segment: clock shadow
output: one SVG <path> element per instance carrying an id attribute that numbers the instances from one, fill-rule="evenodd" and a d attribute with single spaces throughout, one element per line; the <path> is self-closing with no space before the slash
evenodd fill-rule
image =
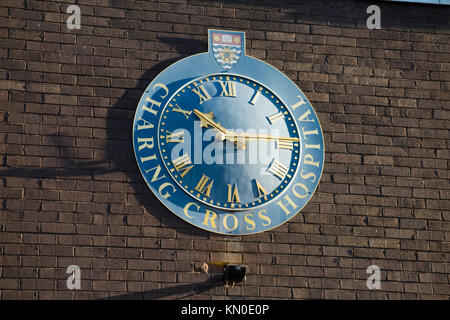
<path id="1" fill-rule="evenodd" d="M 95 195 L 90 199 L 77 201 L 73 222 L 82 221 L 81 216 L 91 215 L 91 223 L 93 214 L 102 212 L 106 215 L 122 216 L 123 225 L 137 226 L 134 218 L 142 215 L 142 222 L 137 225 L 141 228 L 140 235 L 145 237 L 144 227 L 158 228 L 156 240 L 160 246 L 159 235 L 170 232 L 168 228 L 179 234 L 207 238 L 207 232 L 189 225 L 162 205 L 147 186 L 138 168 L 134 154 L 132 138 L 133 119 L 139 101 L 145 89 L 158 74 L 173 63 L 193 54 L 208 51 L 207 41 L 178 38 L 159 38 L 158 40 L 166 44 L 173 57 L 159 62 L 155 61 L 137 80 L 128 79 L 124 76 L 119 80 L 124 80 L 122 89 L 116 87 L 96 88 L 102 96 L 115 97 L 120 90 L 122 93 L 111 106 L 96 107 L 92 99 L 79 103 L 79 107 L 90 107 L 92 114 L 85 114 L 80 110 L 76 115 L 91 121 L 78 127 L 70 121 L 75 116 L 58 115 L 58 128 L 50 135 L 46 136 L 47 144 L 56 149 L 55 155 L 49 158 L 42 167 L 12 166 L 3 163 L 0 168 L 0 177 L 18 177 L 35 179 L 39 189 L 49 179 L 74 180 L 73 186 L 64 190 L 74 194 L 86 192 L 101 193 L 104 200 L 95 201 Z M 83 140 L 83 148 L 74 145 L 74 138 Z M 135 83 L 134 86 L 124 87 L 129 83 Z M 146 63 L 153 63 L 146 59 Z M 104 182 L 109 182 L 106 187 Z"/>
<path id="2" fill-rule="evenodd" d="M 135 112 L 139 101 L 146 88 L 157 75 L 174 63 L 195 53 L 202 53 L 208 51 L 208 46 L 206 41 L 178 38 L 159 37 L 160 41 L 165 43 L 179 55 L 157 63 L 142 74 L 135 87 L 126 89 L 122 96 L 115 102 L 108 112 L 107 121 L 108 143 L 108 150 L 106 158 L 114 162 L 114 167 L 125 174 L 127 189 L 127 197 L 125 205 L 126 210 L 125 215 L 134 215 L 143 214 L 142 223 L 142 233 L 145 237 L 144 227 L 158 228 L 157 235 L 172 232 L 185 235 L 180 237 L 208 238 L 208 232 L 191 225 L 174 214 L 160 202 L 147 185 L 140 172 L 135 157 L 132 139 L 133 121 Z M 141 206 L 143 212 L 140 212 L 137 206 Z M 160 245 L 160 239 L 157 244 Z M 116 125 L 120 122 L 120 126 Z"/>

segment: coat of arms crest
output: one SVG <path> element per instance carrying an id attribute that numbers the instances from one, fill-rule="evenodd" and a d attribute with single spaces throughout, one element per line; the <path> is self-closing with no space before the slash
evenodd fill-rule
<path id="1" fill-rule="evenodd" d="M 243 42 L 242 36 L 238 34 L 226 33 L 221 33 L 213 32 L 212 37 L 212 46 L 213 54 L 215 59 L 223 68 L 228 70 L 232 68 L 238 61 L 241 55 Z"/>

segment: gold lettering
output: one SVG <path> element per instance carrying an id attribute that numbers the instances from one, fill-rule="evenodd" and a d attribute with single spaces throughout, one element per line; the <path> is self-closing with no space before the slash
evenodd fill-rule
<path id="1" fill-rule="evenodd" d="M 253 214 L 252 213 L 248 213 L 244 215 L 244 218 L 245 222 L 250 226 L 246 226 L 246 229 L 250 231 L 250 230 L 254 230 L 256 226 L 255 222 L 252 220 L 253 216 Z"/>
<path id="2" fill-rule="evenodd" d="M 297 198 L 301 198 L 302 199 L 306 198 L 309 192 L 308 193 L 308 189 L 304 184 L 300 183 L 296 183 L 292 188 L 293 193 Z M 301 187 L 305 192 L 305 194 L 303 195 L 299 194 L 295 189 L 297 186 Z"/>
<path id="3" fill-rule="evenodd" d="M 184 130 L 180 130 L 174 133 L 167 130 L 166 129 L 166 134 L 165 139 L 166 137 L 166 143 L 183 143 L 184 141 Z"/>
<path id="4" fill-rule="evenodd" d="M 300 121 L 309 122 L 316 122 L 314 121 L 316 120 L 307 118 L 311 113 L 311 111 L 309 109 L 297 119 Z"/>
<path id="5" fill-rule="evenodd" d="M 184 214 L 189 218 L 193 219 L 195 217 L 190 215 L 188 213 L 191 206 L 195 206 L 197 208 L 197 212 L 200 208 L 200 206 L 195 203 L 191 202 L 189 202 L 189 204 L 188 202 L 184 208 Z"/>
<path id="6" fill-rule="evenodd" d="M 261 95 L 262 87 L 260 87 L 256 92 L 253 97 L 249 102 L 250 104 L 255 105 L 256 102 L 260 96 Z"/>
<path id="7" fill-rule="evenodd" d="M 235 186 L 237 185 L 232 185 L 228 184 L 228 202 L 240 202 L 240 200 L 237 187 Z"/>
<path id="8" fill-rule="evenodd" d="M 160 107 L 161 103 L 152 99 L 148 97 L 145 99 L 147 100 L 145 101 L 150 103 L 150 106 L 146 105 L 143 106 L 143 110 L 147 111 L 155 115 L 156 115 L 158 111 L 153 109 L 153 106 Z"/>
<path id="9" fill-rule="evenodd" d="M 208 100 L 212 98 L 203 86 L 199 86 L 198 89 L 192 89 L 192 93 L 193 91 L 199 98 L 199 104 L 202 104 L 203 102 Z"/>
<path id="10" fill-rule="evenodd" d="M 210 181 L 210 180 L 210 178 L 205 175 L 202 174 L 202 176 L 197 185 L 194 189 L 208 197 L 210 196 L 211 188 L 212 190 L 213 180 Z M 208 181 L 209 181 L 211 182 L 207 185 Z"/>
<path id="11" fill-rule="evenodd" d="M 303 99 L 300 95 L 298 97 L 301 99 L 298 102 L 291 106 L 292 109 L 294 110 L 300 106 L 304 104 L 305 104 L 305 100 L 303 100 Z"/>
<path id="12" fill-rule="evenodd" d="M 310 154 L 306 154 L 304 158 L 304 163 L 305 165 L 309 165 L 316 166 L 318 169 L 319 167 L 319 162 L 313 161 L 314 159 L 312 155 Z"/>
<path id="13" fill-rule="evenodd" d="M 140 145 L 139 144 L 138 150 L 140 151 L 145 148 L 152 149 L 154 146 L 154 142 L 153 137 L 147 138 L 139 138 L 138 136 L 138 143 L 144 143 Z M 151 143 L 148 143 L 149 142 Z"/>
<path id="14" fill-rule="evenodd" d="M 157 106 L 155 107 L 159 108 L 161 104 L 161 102 L 156 101 L 153 99 L 149 97 L 146 97 L 145 101 L 150 103 L 150 106 L 146 105 L 143 106 L 142 109 L 156 115 L 158 111 L 153 109 L 153 106 Z M 163 99 L 168 95 L 169 91 L 166 85 L 165 85 L 161 83 L 158 83 L 153 86 L 153 93 L 157 88 L 161 88 L 166 92 L 161 96 L 159 96 Z"/>
<path id="15" fill-rule="evenodd" d="M 305 169 L 302 169 L 300 175 L 304 180 L 306 180 L 310 178 L 310 177 L 314 177 L 313 178 L 311 182 L 314 182 L 316 180 L 316 176 L 315 174 L 311 172 L 307 174 L 304 174 Z"/>
<path id="16" fill-rule="evenodd" d="M 174 109 L 171 109 L 175 112 L 182 113 L 186 118 L 187 120 L 192 112 L 192 111 L 183 110 L 182 108 L 177 105 L 179 104 L 175 104 L 175 106 L 174 106 L 170 104 L 169 106 L 170 106 Z"/>
<path id="17" fill-rule="evenodd" d="M 274 159 L 267 170 L 273 174 L 281 180 L 283 180 L 287 173 L 289 169 L 284 165 L 280 162 L 278 160 Z"/>
<path id="18" fill-rule="evenodd" d="M 141 162 L 143 163 L 150 160 L 154 160 L 158 159 L 156 157 L 156 155 L 150 155 L 152 156 L 144 157 L 140 157 Z"/>
<path id="19" fill-rule="evenodd" d="M 256 197 L 260 197 L 268 193 L 266 191 L 259 182 L 255 179 L 254 180 L 255 184 L 257 192 L 258 192 L 258 196 Z"/>
<path id="20" fill-rule="evenodd" d="M 144 125 L 142 125 L 138 124 L 137 130 L 150 129 L 154 128 L 154 125 L 141 117 L 139 120 L 139 121 L 143 121 L 144 123 Z"/>
<path id="21" fill-rule="evenodd" d="M 273 123 L 282 119 L 284 119 L 284 115 L 281 111 L 277 113 L 267 117 L 267 118 L 272 125 Z"/>
<path id="22" fill-rule="evenodd" d="M 236 97 L 236 88 L 235 83 L 231 81 L 227 81 L 225 82 L 219 81 L 219 83 L 222 89 L 222 93 L 219 95 L 222 96 Z"/>
<path id="23" fill-rule="evenodd" d="M 313 134 L 318 135 L 318 130 L 316 129 L 308 131 L 305 131 L 303 127 L 302 130 L 305 141 L 307 138 L 306 136 Z"/>
<path id="24" fill-rule="evenodd" d="M 215 221 L 217 217 L 217 214 L 213 211 L 206 209 L 206 212 L 205 217 L 203 223 L 203 225 L 208 226 L 209 220 L 211 223 L 211 227 L 215 229 L 217 228 L 216 225 Z"/>
<path id="25" fill-rule="evenodd" d="M 277 203 L 285 212 L 288 216 L 291 213 L 286 206 L 287 205 L 290 205 L 294 211 L 297 207 L 297 206 L 291 199 L 287 194 L 284 198 L 287 202 L 287 203 L 285 206 L 281 200 L 277 202 Z"/>
<path id="26" fill-rule="evenodd" d="M 225 215 L 222 222 L 224 227 L 227 231 L 231 231 L 235 230 L 238 226 L 238 220 L 236 216 L 232 214 L 228 214 L 226 215 Z M 228 223 L 227 221 L 229 217 L 232 217 L 234 224 L 232 228 L 229 228 Z"/>
<path id="27" fill-rule="evenodd" d="M 320 144 L 306 144 L 305 142 L 305 149 L 318 149 L 320 150 L 321 148 Z"/>
<path id="28" fill-rule="evenodd" d="M 148 174 L 150 171 L 155 170 L 155 172 L 152 177 L 151 181 L 152 183 L 161 179 L 165 177 L 165 175 L 158 177 L 161 170 L 161 166 L 159 165 L 155 167 L 144 171 Z"/>
<path id="29" fill-rule="evenodd" d="M 284 149 L 293 150 L 293 142 L 291 141 L 277 141 L 277 145 L 279 149 Z"/>
<path id="30" fill-rule="evenodd" d="M 176 190 L 174 186 L 170 183 L 167 182 L 162 184 L 161 185 L 158 190 L 160 195 L 161 196 L 166 199 L 170 197 L 171 195 L 171 194 L 167 192 L 163 194 L 162 195 L 162 190 L 167 187 L 172 187 L 173 193 L 177 191 Z"/>
<path id="31" fill-rule="evenodd" d="M 180 174 L 181 177 L 184 177 L 194 166 L 188 154 L 184 154 L 184 155 L 172 161 L 176 171 Z"/>
<path id="32" fill-rule="evenodd" d="M 166 93 L 162 96 L 160 97 L 163 99 L 168 95 L 169 91 L 168 87 L 162 83 L 158 83 L 154 85 L 153 90 L 154 92 L 156 88 L 162 88 L 165 92 Z"/>
<path id="33" fill-rule="evenodd" d="M 262 213 L 267 213 L 266 209 L 263 209 L 258 212 L 258 217 L 262 220 L 266 221 L 266 223 L 263 223 L 264 228 L 265 227 L 271 224 L 271 219 L 267 216 Z"/>

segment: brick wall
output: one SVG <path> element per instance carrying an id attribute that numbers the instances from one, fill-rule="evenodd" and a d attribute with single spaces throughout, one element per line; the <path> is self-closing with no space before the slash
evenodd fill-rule
<path id="1" fill-rule="evenodd" d="M 450 7 L 350 0 L 270 1 L 204 1 L 172 0 L 150 1 L 109 0 L 76 0 L 81 9 L 81 30 L 67 30 L 67 1 L 2 0 L 0 10 L 0 299 L 193 298 L 253 298 L 422 299 L 449 299 L 450 175 Z M 326 143 L 325 168 L 319 188 L 307 207 L 291 221 L 267 233 L 240 237 L 226 237 L 204 232 L 175 217 L 159 203 L 144 183 L 135 163 L 131 139 L 132 118 L 140 95 L 152 79 L 167 66 L 185 56 L 206 51 L 208 27 L 246 31 L 247 53 L 279 68 L 305 92 L 320 117 Z M 251 268 L 245 285 L 227 289 L 210 281 L 199 269 L 204 261 L 243 262 Z M 381 6 L 381 30 L 366 29 L 366 9 L 371 3 Z M 68 290 L 66 268 L 73 264 L 81 267 L 82 290 Z M 382 290 L 367 290 L 367 267 L 374 264 L 381 268 Z"/>

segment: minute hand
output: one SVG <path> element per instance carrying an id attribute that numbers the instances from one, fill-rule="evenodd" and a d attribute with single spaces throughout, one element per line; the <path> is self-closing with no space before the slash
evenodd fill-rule
<path id="1" fill-rule="evenodd" d="M 272 140 L 283 141 L 298 142 L 300 138 L 290 137 L 284 137 L 267 135 L 259 134 L 261 135 L 255 134 L 246 134 L 248 133 L 239 134 L 232 132 L 228 132 L 227 137 L 236 139 L 255 140 Z"/>

